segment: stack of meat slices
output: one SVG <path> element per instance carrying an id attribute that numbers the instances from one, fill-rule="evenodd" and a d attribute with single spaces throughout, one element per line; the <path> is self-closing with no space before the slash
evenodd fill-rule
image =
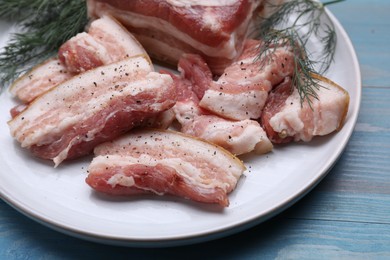
<path id="1" fill-rule="evenodd" d="M 89 16 L 95 18 L 108 14 L 116 18 L 134 34 L 153 58 L 175 65 L 182 54 L 187 53 L 199 54 L 206 60 L 214 74 L 221 74 L 225 67 L 233 61 L 242 51 L 242 43 L 249 33 L 250 23 L 256 15 L 266 16 L 281 0 L 192 0 L 152 0 L 148 1 L 140 0 L 125 1 L 105 0 L 87 0 Z"/>
<path id="2" fill-rule="evenodd" d="M 176 87 L 170 75 L 155 72 L 149 57 L 135 38 L 110 16 L 104 16 L 91 24 L 87 33 L 81 33 L 71 39 L 60 48 L 57 58 L 53 58 L 38 66 L 15 82 L 10 91 L 24 103 L 13 109 L 13 118 L 8 122 L 12 136 L 25 148 L 29 149 L 33 154 L 41 158 L 53 160 L 56 166 L 64 160 L 77 158 L 89 153 L 98 145 L 97 152 L 110 144 L 104 142 L 113 140 L 136 127 L 141 128 L 145 126 L 169 126 L 175 116 L 170 108 L 176 103 Z M 154 145 L 148 148 L 148 154 L 155 156 L 151 151 L 159 151 L 159 163 L 152 165 L 138 159 L 135 168 L 142 171 L 128 172 L 142 190 L 154 191 L 160 194 L 165 193 L 174 194 L 198 201 L 218 204 L 225 206 L 229 205 L 227 194 L 233 190 L 245 168 L 238 158 L 218 146 L 172 132 L 157 132 L 162 136 L 161 145 Z M 95 189 L 102 191 L 100 186 L 93 183 L 101 183 L 101 176 L 94 171 L 98 156 L 92 165 L 87 182 Z M 149 140 L 151 132 L 141 130 L 137 136 L 131 135 L 117 139 L 127 142 L 149 132 L 143 139 L 150 144 L 157 139 Z M 123 180 L 102 192 L 117 194 L 125 182 Z M 133 144 L 122 151 L 130 154 L 135 149 Z M 164 161 L 176 161 L 176 167 L 164 165 Z M 156 186 L 159 180 L 170 186 L 165 188 Z M 197 148 L 192 151 L 183 150 L 186 144 Z M 134 169 L 134 164 L 126 160 L 127 165 L 125 169 Z M 119 176 L 112 171 L 111 185 Z M 112 150 L 112 156 L 123 156 Z M 226 161 L 223 167 L 217 164 L 221 161 Z M 182 147 L 175 144 L 183 142 Z M 172 150 L 167 150 L 168 146 L 172 146 Z M 109 159 L 107 164 L 114 164 Z M 176 153 L 175 158 L 169 157 Z"/>
<path id="3" fill-rule="evenodd" d="M 181 72 L 181 76 L 172 75 L 176 85 L 178 95 L 176 104 L 173 108 L 177 121 L 181 124 L 181 131 L 189 135 L 195 136 L 213 143 L 218 144 L 234 154 L 239 155 L 254 151 L 259 154 L 268 152 L 272 149 L 272 145 L 258 122 L 249 118 L 245 118 L 241 120 L 234 120 L 223 117 L 204 107 L 201 107 L 199 102 L 204 96 L 213 84 L 212 75 L 210 70 L 205 62 L 200 56 L 192 54 L 187 54 L 180 59 L 178 68 Z M 214 101 L 224 104 L 223 97 L 219 95 L 220 99 Z"/>
<path id="4" fill-rule="evenodd" d="M 178 68 L 181 73 L 180 77 L 172 75 L 178 90 L 178 100 L 173 108 L 176 118 L 181 125 L 181 131 L 187 134 L 193 135 L 217 144 L 237 155 L 254 151 L 259 154 L 269 152 L 273 147 L 272 143 L 284 143 L 294 141 L 309 141 L 315 136 L 327 135 L 341 128 L 347 114 L 349 102 L 349 96 L 347 92 L 335 83 L 318 75 L 312 75 L 320 87 L 317 91 L 317 97 L 301 103 L 300 96 L 291 79 L 294 73 L 293 52 L 289 46 L 280 46 L 261 59 L 257 59 L 257 53 L 260 42 L 255 40 L 247 40 L 244 45 L 243 53 L 238 59 L 226 68 L 218 80 L 214 81 L 210 70 L 204 60 L 198 55 L 185 55 L 180 59 Z"/>
<path id="5" fill-rule="evenodd" d="M 312 75 L 323 87 L 318 90 L 318 99 L 312 99 L 311 105 L 302 102 L 291 79 L 294 73 L 293 52 L 289 46 L 282 46 L 274 50 L 271 57 L 257 59 L 258 41 L 245 39 L 253 10 L 262 6 L 260 1 L 240 0 L 218 1 L 160 1 L 118 1 L 88 0 L 89 14 L 103 16 L 91 23 L 88 33 L 82 33 L 67 41 L 59 50 L 58 57 L 48 60 L 15 82 L 11 92 L 24 103 L 11 111 L 13 119 L 8 122 L 13 137 L 38 157 L 53 160 L 56 166 L 66 159 L 77 158 L 94 151 L 96 157 L 91 164 L 86 182 L 95 190 L 114 195 L 130 195 L 148 192 L 174 195 L 201 202 L 229 206 L 228 194 L 233 191 L 245 168 L 236 155 L 254 152 L 258 154 L 270 152 L 274 144 L 295 141 L 310 141 L 314 136 L 328 134 L 341 128 L 347 114 L 349 98 L 348 93 L 334 83 L 317 75 Z M 179 75 L 167 71 L 156 73 L 149 57 L 136 39 L 107 13 L 115 16 L 131 29 L 153 55 L 178 63 Z M 145 127 L 169 127 L 176 118 L 182 133 L 164 130 L 150 130 Z"/>
<path id="6" fill-rule="evenodd" d="M 173 106 L 176 98 L 174 85 L 170 76 L 157 73 L 153 71 L 153 67 L 148 58 L 144 56 L 134 56 L 109 65 L 99 67 L 78 75 L 62 83 L 34 100 L 27 108 L 8 123 L 13 137 L 24 147 L 28 148 L 36 155 L 42 158 L 53 160 L 56 165 L 68 158 L 76 158 L 91 152 L 96 145 L 114 138 L 143 123 L 148 118 L 153 117 Z"/>

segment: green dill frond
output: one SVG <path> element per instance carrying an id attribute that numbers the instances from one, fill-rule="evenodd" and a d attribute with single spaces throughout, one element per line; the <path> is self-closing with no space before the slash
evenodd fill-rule
<path id="1" fill-rule="evenodd" d="M 317 81 L 312 78 L 312 74 L 321 74 L 326 72 L 334 60 L 335 51 L 337 43 L 337 36 L 334 25 L 325 12 L 325 6 L 343 1 L 345 0 L 336 0 L 323 3 L 312 0 L 294 0 L 285 2 L 279 6 L 272 6 L 271 2 L 269 5 L 276 10 L 273 14 L 266 18 L 259 17 L 257 30 L 255 37 L 262 41 L 257 59 L 263 60 L 266 55 L 271 51 L 279 47 L 287 45 L 292 47 L 295 56 L 294 61 L 295 70 L 293 78 L 293 82 L 297 89 L 300 95 L 302 104 L 306 100 L 311 107 L 311 98 L 318 98 L 316 92 L 319 87 Z M 316 48 L 316 52 L 308 52 L 308 47 L 309 43 L 313 38 L 317 39 L 319 44 Z"/>
<path id="2" fill-rule="evenodd" d="M 23 0 L 19 1 L 11 0 L 0 0 L 0 18 L 16 22 L 18 26 L 18 32 L 11 35 L 10 39 L 5 47 L 0 53 L 0 91 L 21 74 L 27 71 L 36 64 L 54 55 L 60 46 L 66 41 L 83 30 L 88 21 L 86 4 L 84 0 Z"/>
<path id="3" fill-rule="evenodd" d="M 335 51 L 337 42 L 337 36 L 335 31 L 334 28 L 330 27 L 329 25 L 325 25 L 325 26 L 324 30 L 325 34 L 324 36 L 320 38 L 320 42 L 324 43 L 323 44 L 323 49 L 321 55 L 318 60 L 321 61 L 321 66 L 319 70 L 320 73 L 325 72 L 328 70 L 331 64 L 334 60 Z"/>

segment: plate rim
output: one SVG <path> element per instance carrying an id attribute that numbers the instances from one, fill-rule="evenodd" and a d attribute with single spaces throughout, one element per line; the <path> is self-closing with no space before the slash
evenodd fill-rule
<path id="1" fill-rule="evenodd" d="M 356 69 L 355 79 L 358 84 L 357 88 L 356 97 L 354 100 L 355 108 L 354 113 L 349 115 L 349 120 L 354 120 L 351 124 L 351 129 L 346 134 L 341 145 L 338 148 L 336 153 L 327 160 L 331 163 L 324 164 L 321 168 L 320 173 L 313 176 L 310 183 L 306 183 L 303 189 L 300 190 L 268 210 L 247 218 L 243 221 L 215 229 L 199 232 L 190 236 L 174 236 L 153 239 L 149 238 L 123 238 L 76 229 L 57 222 L 44 216 L 40 215 L 17 199 L 1 189 L 0 190 L 0 198 L 17 211 L 41 224 L 64 234 L 90 241 L 106 244 L 136 247 L 166 247 L 192 244 L 216 239 L 237 233 L 243 231 L 261 223 L 275 216 L 297 202 L 314 188 L 329 172 L 336 163 L 346 147 L 350 139 L 356 125 L 361 105 L 362 93 L 362 80 L 359 61 L 354 47 L 349 36 L 337 18 L 326 8 L 327 14 L 335 25 L 351 53 L 352 62 Z"/>

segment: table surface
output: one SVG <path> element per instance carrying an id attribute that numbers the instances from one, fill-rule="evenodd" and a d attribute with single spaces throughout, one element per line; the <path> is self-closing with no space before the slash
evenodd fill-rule
<path id="1" fill-rule="evenodd" d="M 203 257 L 216 258 L 250 258 L 283 259 L 287 258 L 330 259 L 338 258 L 359 259 L 390 259 L 390 93 L 390 18 L 390 0 L 348 0 L 329 7 L 339 20 L 351 38 L 358 56 L 362 72 L 363 94 L 361 107 L 354 133 L 340 159 L 322 182 L 300 201 L 282 213 L 268 221 L 243 232 L 221 239 L 193 245 L 170 248 L 149 249 L 141 248 L 126 248 L 97 244 L 75 238 L 59 233 L 39 224 L 17 212 L 0 199 L 0 259 L 51 259 L 127 257 L 146 258 L 161 258 L 184 257 L 199 258 Z"/>

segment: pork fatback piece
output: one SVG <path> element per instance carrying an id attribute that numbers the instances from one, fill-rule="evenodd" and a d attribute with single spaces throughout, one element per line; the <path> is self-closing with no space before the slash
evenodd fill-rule
<path id="1" fill-rule="evenodd" d="M 51 58 L 40 64 L 36 66 L 30 71 L 20 77 L 11 85 L 10 89 L 10 93 L 16 97 L 24 103 L 28 103 L 35 99 L 38 96 L 55 86 L 69 79 L 75 75 L 68 71 L 66 67 L 62 64 L 58 58 Z"/>
<path id="2" fill-rule="evenodd" d="M 241 161 L 225 150 L 218 146 L 172 131 L 143 130 L 136 132 L 132 132 L 113 141 L 102 144 L 95 148 L 94 152 L 96 156 L 93 160 L 88 170 L 89 174 L 86 181 L 92 188 L 100 192 L 115 195 L 131 195 L 147 193 L 152 193 L 160 195 L 169 194 L 200 202 L 218 204 L 225 207 L 229 205 L 228 193 L 232 192 L 245 169 Z"/>
<path id="3" fill-rule="evenodd" d="M 269 96 L 261 118 L 261 123 L 270 139 L 274 143 L 284 143 L 294 141 L 310 141 L 315 136 L 321 136 L 329 134 L 342 128 L 348 111 L 349 101 L 349 95 L 347 91 L 328 79 L 318 75 L 313 74 L 313 78 L 319 82 L 320 88 L 316 91 L 319 99 L 311 98 L 311 108 L 306 100 L 301 105 L 300 96 L 297 89 L 292 86 L 292 80 L 288 78 L 276 88 Z"/>
<path id="4" fill-rule="evenodd" d="M 203 108 L 223 117 L 235 120 L 254 119 L 258 119 L 266 101 L 270 90 L 284 80 L 284 78 L 293 74 L 294 70 L 294 57 L 291 49 L 287 46 L 278 47 L 267 55 L 261 59 L 257 59 L 259 46 L 260 42 L 255 40 L 247 40 L 242 54 L 236 61 L 226 68 L 224 72 L 218 80 L 211 83 L 210 86 L 200 101 L 199 105 Z"/>
<path id="5" fill-rule="evenodd" d="M 212 80 L 210 71 L 202 58 L 198 55 L 186 54 L 179 60 L 179 71 L 181 71 L 181 76 L 171 75 L 175 82 L 178 95 L 178 100 L 173 108 L 176 118 L 181 125 L 180 131 L 186 134 L 200 138 L 221 146 L 236 155 L 240 155 L 254 151 L 259 154 L 268 153 L 273 147 L 265 132 L 258 122 L 250 119 L 238 120 L 232 120 L 226 119 L 211 113 L 199 107 L 199 98 L 201 98 L 206 90 L 204 86 L 208 85 Z"/>
<path id="6" fill-rule="evenodd" d="M 247 119 L 238 121 L 229 120 L 213 115 L 202 115 L 196 117 L 191 121 L 187 121 L 182 127 L 181 131 L 186 134 L 200 138 L 221 146 L 235 155 L 240 155 L 252 152 L 252 151 L 258 154 L 264 154 L 269 152 L 272 150 L 273 146 L 263 129 L 257 121 Z"/>
<path id="7" fill-rule="evenodd" d="M 91 152 L 97 144 L 110 140 L 166 110 L 174 105 L 176 96 L 172 78 L 168 75 L 164 75 L 154 72 L 149 58 L 144 56 L 137 56 L 115 63 L 97 68 L 81 74 L 61 84 L 42 95 L 33 102 L 22 112 L 8 122 L 12 136 L 20 143 L 22 147 L 29 148 L 36 156 L 46 159 L 52 159 L 56 166 L 65 159 L 76 158 Z"/>
<path id="8" fill-rule="evenodd" d="M 104 16 L 92 22 L 88 29 L 88 33 L 84 32 L 78 34 L 63 44 L 60 48 L 58 54 L 60 60 L 67 68 L 70 71 L 77 74 L 99 66 L 108 64 L 119 61 L 131 56 L 142 55 L 147 53 L 131 33 L 126 30 L 118 21 L 109 16 Z"/>
<path id="9" fill-rule="evenodd" d="M 63 44 L 60 48 L 58 54 L 58 58 L 52 58 L 38 65 L 13 83 L 10 89 L 11 94 L 17 97 L 24 103 L 29 103 L 40 95 L 59 84 L 82 72 L 104 65 L 116 62 L 132 56 L 141 55 L 146 55 L 145 51 L 138 41 L 121 25 L 114 19 L 108 16 L 105 16 L 92 22 L 89 27 L 88 33 L 84 32 L 78 34 Z"/>
<path id="10" fill-rule="evenodd" d="M 267 1 L 257 0 L 203 0 L 199 1 L 191 0 L 152 0 L 148 1 L 140 0 L 125 1 L 109 0 L 87 0 L 89 17 L 100 17 L 106 14 L 112 15 L 128 28 L 138 39 L 152 57 L 176 65 L 178 60 L 183 53 L 194 53 L 202 55 L 206 60 L 214 73 L 220 74 L 226 66 L 232 62 L 242 51 L 242 43 L 248 33 L 248 28 L 252 18 L 254 10 L 261 5 L 262 10 L 269 10 L 262 5 Z"/>

